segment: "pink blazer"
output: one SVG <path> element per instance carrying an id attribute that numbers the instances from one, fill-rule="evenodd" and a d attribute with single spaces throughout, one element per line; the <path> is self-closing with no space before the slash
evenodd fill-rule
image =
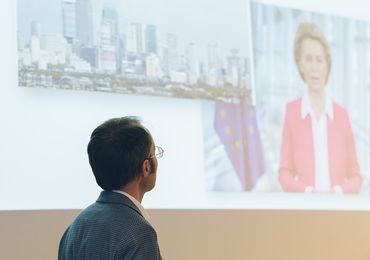
<path id="1" fill-rule="evenodd" d="M 301 116 L 301 107 L 302 97 L 287 104 L 284 126 L 280 158 L 279 181 L 284 191 L 293 192 L 303 192 L 307 186 L 315 186 L 315 165 L 311 116 L 306 116 L 303 120 Z M 333 120 L 327 117 L 327 127 L 328 149 L 330 180 L 332 186 L 341 186 L 344 193 L 356 193 L 360 191 L 362 180 L 356 153 L 355 144 L 351 126 L 347 112 L 343 107 L 333 102 Z"/>

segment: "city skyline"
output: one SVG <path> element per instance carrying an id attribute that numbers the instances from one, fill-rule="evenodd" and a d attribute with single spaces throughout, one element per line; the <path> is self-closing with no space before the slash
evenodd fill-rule
<path id="1" fill-rule="evenodd" d="M 158 29 L 158 40 L 161 41 L 166 38 L 166 33 L 175 34 L 179 40 L 179 48 L 181 52 L 185 52 L 187 43 L 196 43 L 198 47 L 200 56 L 204 59 L 207 54 L 207 44 L 218 44 L 223 50 L 238 49 L 241 56 L 250 57 L 248 30 L 247 1 L 243 0 L 234 0 L 230 3 L 214 3 L 208 0 L 198 3 L 195 1 L 169 1 L 163 0 L 152 3 L 147 0 L 136 1 L 128 0 L 124 1 L 108 0 L 92 0 L 94 21 L 94 34 L 96 35 L 100 23 L 102 11 L 104 7 L 114 7 L 118 11 L 120 24 L 120 33 L 127 32 L 127 29 L 131 23 L 138 23 L 155 25 Z M 18 0 L 18 15 L 18 28 L 20 45 L 23 46 L 28 42 L 30 35 L 30 23 L 35 20 L 40 23 L 40 30 L 42 34 L 54 33 L 63 34 L 62 14 L 62 0 L 58 1 L 38 0 L 31 6 L 28 5 L 26 0 Z M 144 9 L 151 10 L 151 12 L 143 11 Z M 44 8 L 49 11 L 44 13 Z"/>
<path id="2" fill-rule="evenodd" d="M 214 41 L 207 34 L 218 26 L 207 19 L 209 30 L 199 29 L 193 16 L 185 17 L 188 23 L 181 25 L 182 17 L 168 23 L 175 27 L 175 32 L 163 30 L 154 20 L 144 24 L 135 19 L 130 20 L 121 13 L 120 3 L 112 4 L 112 1 L 82 0 L 61 0 L 46 17 L 51 20 L 47 24 L 42 15 L 37 16 L 34 10 L 24 19 L 24 15 L 18 17 L 30 23 L 22 26 L 19 21 L 18 42 L 19 81 L 21 86 L 32 87 L 42 86 L 46 87 L 126 93 L 139 93 L 153 95 L 180 96 L 198 98 L 239 98 L 249 96 L 245 93 L 250 89 L 250 59 L 248 54 L 247 39 L 240 48 L 231 45 L 227 49 L 222 42 L 237 39 L 240 45 L 240 38 L 234 33 L 233 37 L 219 36 Z M 201 33 L 201 41 L 184 41 L 184 36 L 196 32 Z M 225 23 L 229 33 L 237 28 Z M 237 32 L 241 35 L 248 33 L 246 28 Z M 59 11 L 51 19 L 48 15 L 55 11 Z M 158 14 L 153 9 L 149 14 Z M 177 13 L 168 8 L 172 15 Z M 238 19 L 247 17 L 242 15 Z M 37 0 L 41 3 L 46 0 Z M 61 28 L 57 29 L 56 24 Z M 22 12 L 21 7 L 18 12 Z"/>

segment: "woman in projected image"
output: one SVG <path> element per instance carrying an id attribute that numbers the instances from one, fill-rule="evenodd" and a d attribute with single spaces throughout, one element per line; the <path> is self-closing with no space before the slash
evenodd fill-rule
<path id="1" fill-rule="evenodd" d="M 356 193 L 360 191 L 362 180 L 355 149 L 355 143 L 348 114 L 346 110 L 331 99 L 327 92 L 327 83 L 331 68 L 331 58 L 329 46 L 323 34 L 315 24 L 309 23 L 302 23 L 297 30 L 294 49 L 295 61 L 301 77 L 306 86 L 305 95 L 287 104 L 284 126 L 280 160 L 279 181 L 284 191 L 293 192 L 322 192 L 345 193 Z"/>

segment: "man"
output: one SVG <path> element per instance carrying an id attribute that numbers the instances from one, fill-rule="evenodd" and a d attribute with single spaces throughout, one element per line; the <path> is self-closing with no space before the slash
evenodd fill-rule
<path id="1" fill-rule="evenodd" d="M 157 166 L 157 159 L 163 156 L 163 149 L 155 146 L 149 131 L 141 125 L 140 121 L 133 117 L 124 117 L 111 119 L 98 126 L 92 133 L 88 146 L 89 161 L 97 183 L 103 190 L 95 203 L 81 212 L 65 232 L 60 242 L 58 256 L 58 260 L 129 259 L 153 260 L 161 259 L 156 233 L 149 222 L 147 214 L 141 204 L 144 194 L 155 186 Z"/>

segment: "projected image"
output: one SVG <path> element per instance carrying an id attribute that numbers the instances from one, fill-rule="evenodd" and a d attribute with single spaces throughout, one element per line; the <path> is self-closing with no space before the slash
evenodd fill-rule
<path id="1" fill-rule="evenodd" d="M 204 164 L 206 191 L 250 191 L 270 189 L 270 181 L 266 174 L 265 157 L 262 145 L 260 129 L 259 128 L 256 108 L 252 99 L 252 87 L 250 81 L 248 81 L 247 90 L 244 95 L 238 97 L 226 99 L 219 99 L 215 101 L 202 101 L 203 140 Z M 249 26 L 250 16 L 249 7 L 245 13 Z M 243 44 L 252 50 L 248 40 Z M 251 51 L 246 59 L 251 60 Z M 247 29 L 247 35 L 251 38 L 250 33 Z M 248 67 L 245 71 L 251 71 Z"/>
<path id="2" fill-rule="evenodd" d="M 254 154 L 254 162 L 246 153 L 241 160 L 248 168 L 255 169 L 259 164 L 261 154 L 264 160 L 264 174 L 257 175 L 252 171 L 245 171 L 242 178 L 236 161 L 240 156 L 226 152 L 226 157 L 230 162 L 230 169 L 224 172 L 225 177 L 234 175 L 236 182 L 242 183 L 245 178 L 253 180 L 250 187 L 242 190 L 252 190 L 318 193 L 369 193 L 369 161 L 367 157 L 370 153 L 370 122 L 368 114 L 370 107 L 370 23 L 311 12 L 256 3 L 251 3 L 254 67 L 254 93 L 256 109 L 255 114 L 259 124 L 258 128 L 244 117 L 240 123 L 258 130 L 261 143 L 253 139 L 247 143 L 254 143 L 257 152 L 260 144 L 263 152 Z M 234 127 L 240 128 L 237 124 L 233 123 Z"/>
<path id="3" fill-rule="evenodd" d="M 207 191 L 249 191 L 263 189 L 265 185 L 270 182 L 266 180 L 265 167 L 265 162 L 259 127 L 258 128 L 255 106 L 252 105 L 250 99 L 243 99 L 239 101 L 229 102 L 220 101 L 212 102 L 203 102 L 203 129 L 205 169 L 206 179 L 205 179 Z"/>
<path id="4" fill-rule="evenodd" d="M 38 0 L 32 2 L 32 7 L 27 0 L 18 0 L 18 43 L 19 85 L 23 87 L 37 87 L 78 90 L 99 91 L 117 93 L 208 99 L 229 99 L 247 95 L 249 83 L 249 67 L 247 39 L 247 20 L 245 15 L 246 1 L 238 0 L 228 3 L 217 3 L 213 1 L 171 1 L 127 0 L 123 1 L 105 0 L 60 0 L 56 1 Z"/>

